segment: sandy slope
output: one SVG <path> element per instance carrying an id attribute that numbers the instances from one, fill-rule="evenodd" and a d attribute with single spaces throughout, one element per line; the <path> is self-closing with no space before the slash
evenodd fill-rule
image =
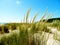
<path id="1" fill-rule="evenodd" d="M 55 40 L 53 36 L 54 36 L 54 33 L 56 33 L 58 37 L 60 36 L 60 32 L 58 31 L 57 30 L 57 29 L 49 27 L 47 27 L 51 30 L 52 34 L 51 33 L 47 33 L 45 32 L 44 34 L 44 31 L 42 35 L 39 34 L 41 33 L 35 33 L 34 36 L 36 42 L 36 38 L 37 36 L 39 40 L 43 39 L 44 42 L 45 40 L 46 44 L 47 45 L 60 45 L 60 41 L 56 40 Z M 18 36 L 19 30 L 15 30 L 11 32 L 12 33 L 1 35 L 0 37 L 0 41 L 2 37 L 5 36 L 9 36 L 13 33 L 17 34 Z M 44 36 L 43 38 L 41 37 Z"/>

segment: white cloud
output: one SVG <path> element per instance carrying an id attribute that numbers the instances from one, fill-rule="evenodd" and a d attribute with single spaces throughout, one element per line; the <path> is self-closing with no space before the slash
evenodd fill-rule
<path id="1" fill-rule="evenodd" d="M 17 0 L 16 3 L 17 4 L 19 5 L 20 3 L 21 2 Z"/>

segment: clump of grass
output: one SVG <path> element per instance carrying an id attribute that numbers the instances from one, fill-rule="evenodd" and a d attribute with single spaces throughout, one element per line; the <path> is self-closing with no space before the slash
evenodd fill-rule
<path id="1" fill-rule="evenodd" d="M 60 30 L 60 21 L 58 20 L 54 20 L 50 26 L 53 27 L 58 28 L 56 29 Z"/>
<path id="2" fill-rule="evenodd" d="M 15 33 L 9 36 L 8 38 L 4 37 L 2 39 L 2 43 L 3 41 L 4 45 L 46 45 L 47 40 L 46 42 L 43 40 L 44 36 L 43 34 L 42 36 L 43 32 L 49 32 L 49 30 L 48 30 L 46 25 L 44 24 L 47 22 L 48 18 L 43 22 L 44 18 L 45 17 L 47 13 L 46 14 L 47 10 L 46 10 L 41 19 L 37 22 L 35 22 L 35 20 L 37 16 L 39 13 L 39 12 L 36 13 L 32 20 L 32 23 L 31 20 L 29 24 L 28 21 L 28 17 L 31 10 L 31 8 L 29 9 L 28 10 L 26 14 L 26 16 L 25 16 L 23 21 L 25 21 L 25 23 L 20 25 L 19 27 L 20 31 L 19 29 L 19 35 L 18 37 L 16 33 L 15 35 Z M 35 38 L 34 35 L 37 33 L 41 34 L 39 36 Z M 17 25 L 13 25 L 13 29 L 15 26 Z M 49 15 L 48 16 L 49 18 Z M 18 33 L 18 32 L 17 31 L 17 33 Z M 36 34 L 36 36 L 37 36 L 37 35 Z M 35 40 L 36 40 L 36 41 L 35 42 Z"/>

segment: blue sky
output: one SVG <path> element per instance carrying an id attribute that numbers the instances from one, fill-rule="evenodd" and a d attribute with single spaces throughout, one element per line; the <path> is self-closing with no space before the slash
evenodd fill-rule
<path id="1" fill-rule="evenodd" d="M 36 12 L 39 11 L 40 12 L 39 15 L 38 15 L 36 20 L 39 20 L 42 15 L 42 13 L 46 10 L 44 9 L 48 8 L 48 13 L 50 13 L 54 15 L 52 16 L 53 18 L 60 17 L 60 0 L 0 0 L 0 22 L 4 23 L 5 22 L 21 22 L 21 18 L 22 20 L 27 10 L 31 7 L 32 8 L 30 14 L 29 19 L 30 21 L 31 17 L 33 17 Z"/>

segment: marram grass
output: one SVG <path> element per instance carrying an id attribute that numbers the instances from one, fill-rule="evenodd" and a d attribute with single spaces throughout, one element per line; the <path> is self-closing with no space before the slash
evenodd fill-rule
<path id="1" fill-rule="evenodd" d="M 46 20 L 43 22 L 43 19 L 44 19 L 47 13 L 47 10 L 43 14 L 42 18 L 38 22 L 35 22 L 35 20 L 37 16 L 39 14 L 39 12 L 36 13 L 32 20 L 30 22 L 28 22 L 28 17 L 31 10 L 31 8 L 30 9 L 29 8 L 24 18 L 24 20 L 23 21 L 25 21 L 25 23 L 24 24 L 21 24 L 19 25 L 17 24 L 17 25 L 13 25 L 16 26 L 16 27 L 19 26 L 19 29 L 18 30 L 16 29 L 17 30 L 16 33 L 11 32 L 6 34 L 8 34 L 8 36 L 7 35 L 4 35 L 5 33 L 3 35 L 2 38 L 0 38 L 0 45 L 46 45 L 46 43 L 48 38 L 45 40 L 45 36 L 44 36 L 45 32 L 49 32 L 49 30 L 47 29 L 47 25 L 45 24 L 47 22 L 48 18 L 46 18 Z M 50 18 L 50 15 L 47 16 Z M 4 32 L 4 30 L 1 31 Z M 9 25 L 10 27 L 11 25 Z M 18 33 L 18 31 L 20 32 Z M 36 36 L 35 34 L 37 34 Z M 44 34 L 43 33 L 44 32 Z M 35 38 L 35 37 L 37 37 Z M 18 33 L 18 34 L 17 34 Z M 34 35 L 35 35 L 35 36 Z"/>

